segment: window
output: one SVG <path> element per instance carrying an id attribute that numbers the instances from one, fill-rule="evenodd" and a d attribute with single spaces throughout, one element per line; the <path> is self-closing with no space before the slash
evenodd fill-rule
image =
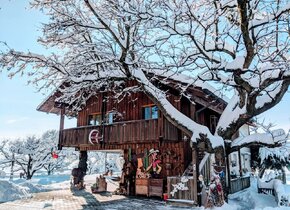
<path id="1" fill-rule="evenodd" d="M 213 134 L 215 132 L 218 120 L 218 118 L 214 115 L 210 115 L 210 130 Z"/>
<path id="2" fill-rule="evenodd" d="M 89 115 L 88 120 L 88 125 L 101 125 L 102 119 L 102 117 L 100 113 L 96 113 L 98 114 L 93 114 Z"/>
<path id="3" fill-rule="evenodd" d="M 151 110 L 152 118 L 153 119 L 157 119 L 158 117 L 158 107 L 157 106 L 153 106 Z"/>
<path id="4" fill-rule="evenodd" d="M 96 125 L 94 126 L 102 125 L 102 121 L 105 124 L 113 124 L 114 122 L 118 122 L 123 120 L 123 115 L 114 109 L 108 112 L 107 112 L 105 116 L 102 116 L 102 113 L 100 112 L 92 114 L 91 113 L 88 117 L 88 125 Z"/>
<path id="5" fill-rule="evenodd" d="M 124 120 L 123 115 L 122 113 L 118 112 L 116 108 L 113 108 L 113 109 L 107 112 L 106 117 L 106 123 L 109 124 L 113 124 L 115 122 L 119 122 Z"/>
<path id="6" fill-rule="evenodd" d="M 232 166 L 233 167 L 237 166 L 237 154 L 232 154 L 231 158 L 232 158 L 231 162 Z"/>
<path id="7" fill-rule="evenodd" d="M 114 114 L 115 113 L 111 112 L 107 114 L 107 122 L 108 124 L 112 124 L 114 120 Z"/>
<path id="8" fill-rule="evenodd" d="M 157 119 L 158 117 L 158 107 L 153 105 L 149 106 L 151 105 L 143 107 L 143 119 Z"/>

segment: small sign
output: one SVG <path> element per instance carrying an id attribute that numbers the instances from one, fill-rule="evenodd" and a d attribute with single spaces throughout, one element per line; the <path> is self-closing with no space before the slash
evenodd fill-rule
<path id="1" fill-rule="evenodd" d="M 98 142 L 103 140 L 101 139 L 104 137 L 100 136 L 99 130 L 94 129 L 94 130 L 91 131 L 89 135 L 89 142 L 94 145 L 100 143 Z"/>

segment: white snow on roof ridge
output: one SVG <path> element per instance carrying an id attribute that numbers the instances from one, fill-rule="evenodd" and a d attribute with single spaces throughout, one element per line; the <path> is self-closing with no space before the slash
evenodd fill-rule
<path id="1" fill-rule="evenodd" d="M 158 71 L 154 70 L 152 70 L 152 73 L 154 73 L 158 75 L 159 76 L 163 76 L 173 80 L 181 82 L 186 84 L 191 85 L 195 87 L 198 87 L 204 90 L 205 89 L 209 91 L 218 97 L 222 99 L 226 102 L 229 102 L 230 100 L 228 97 L 223 94 L 209 83 L 210 82 L 200 80 L 200 79 L 196 77 L 196 78 L 189 75 L 171 71 L 164 71 L 160 74 Z"/>

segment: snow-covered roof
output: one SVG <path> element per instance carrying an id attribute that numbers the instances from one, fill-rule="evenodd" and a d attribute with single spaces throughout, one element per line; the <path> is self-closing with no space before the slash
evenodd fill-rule
<path id="1" fill-rule="evenodd" d="M 60 109 L 54 106 L 55 101 L 56 97 L 55 94 L 57 91 L 57 89 L 54 89 L 56 90 L 52 92 L 37 106 L 36 110 L 39 111 L 41 111 L 49 113 L 59 114 L 60 110 Z M 50 105 L 53 104 L 53 106 Z"/>
<path id="2" fill-rule="evenodd" d="M 287 135 L 286 135 L 284 130 L 282 129 L 278 129 L 276 130 L 275 130 L 270 133 L 257 133 L 246 136 L 242 136 L 232 141 L 231 146 L 232 148 L 236 147 L 240 147 L 248 145 L 251 143 L 256 142 L 257 144 L 268 145 L 273 145 L 282 143 L 286 141 Z"/>
<path id="3" fill-rule="evenodd" d="M 184 91 L 188 91 L 189 92 L 193 91 L 193 89 L 201 89 L 205 94 L 209 94 L 217 98 L 219 98 L 225 105 L 229 100 L 229 99 L 219 91 L 207 82 L 191 77 L 191 76 L 179 73 L 175 73 L 171 71 L 162 72 L 162 73 L 158 71 L 149 72 L 158 78 L 162 78 L 158 81 L 165 83 L 172 83 L 176 86 L 180 83 L 179 88 L 184 88 Z M 59 107 L 55 107 L 55 101 L 61 94 L 59 90 L 59 88 L 63 85 L 61 84 L 49 95 L 38 105 L 37 110 L 40 111 L 48 113 L 60 114 L 60 109 Z M 105 76 L 104 74 L 104 78 L 108 78 L 108 74 L 107 72 Z M 90 77 L 90 79 L 86 78 L 86 80 L 94 80 L 94 78 Z M 114 77 L 116 76 L 116 72 L 114 72 Z M 65 114 L 70 115 L 68 112 Z M 178 88 L 173 86 L 173 88 Z"/>

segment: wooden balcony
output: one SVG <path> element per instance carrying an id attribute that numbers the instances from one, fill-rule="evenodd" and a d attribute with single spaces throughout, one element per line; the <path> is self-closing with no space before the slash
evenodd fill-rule
<path id="1" fill-rule="evenodd" d="M 146 143 L 155 142 L 159 141 L 160 133 L 160 127 L 158 127 L 158 119 L 152 119 L 150 120 L 139 120 L 120 122 L 105 125 L 101 126 L 84 126 L 75 128 L 65 129 L 60 132 L 60 139 L 59 144 L 62 146 L 76 147 L 80 145 L 89 145 L 89 135 L 92 130 L 95 129 L 99 130 L 99 132 L 103 133 L 103 142 L 107 144 L 113 144 L 136 143 Z"/>

